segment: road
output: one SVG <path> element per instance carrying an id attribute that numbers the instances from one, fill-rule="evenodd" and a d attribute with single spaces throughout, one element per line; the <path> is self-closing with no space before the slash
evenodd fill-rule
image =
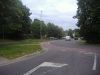
<path id="1" fill-rule="evenodd" d="M 70 40 L 72 41 L 58 40 L 54 40 L 56 41 L 51 41 L 47 43 L 43 43 L 45 44 L 43 45 L 46 50 L 45 52 L 38 54 L 40 55 L 33 56 L 27 59 L 17 62 L 8 65 L 2 66 L 0 66 L 0 75 L 100 75 L 100 47 L 96 45 L 90 45 L 86 44 L 88 45 L 83 44 L 78 41 Z"/>

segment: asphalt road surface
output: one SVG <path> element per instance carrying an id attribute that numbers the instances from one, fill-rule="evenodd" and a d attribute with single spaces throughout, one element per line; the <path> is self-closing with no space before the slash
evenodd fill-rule
<path id="1" fill-rule="evenodd" d="M 0 67 L 0 75 L 100 75 L 100 49 L 99 45 L 92 45 L 86 44 L 88 45 L 83 44 L 78 41 L 70 40 L 72 41 L 59 40 L 55 40 L 57 41 L 51 41 L 47 43 L 46 43 L 43 44 L 45 50 L 46 48 L 46 51 L 38 55 L 34 56 L 31 57 L 22 61 L 21 61 L 7 65 L 3 66 Z"/>

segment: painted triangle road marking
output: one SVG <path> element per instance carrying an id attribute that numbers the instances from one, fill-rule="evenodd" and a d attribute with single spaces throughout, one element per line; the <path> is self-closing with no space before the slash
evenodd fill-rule
<path id="1" fill-rule="evenodd" d="M 69 65 L 67 64 L 55 63 L 49 62 L 45 62 L 41 64 L 40 67 L 61 67 Z"/>
<path id="2" fill-rule="evenodd" d="M 43 63 L 36 67 L 25 73 L 24 75 L 29 75 L 36 71 L 37 70 L 42 67 L 53 67 L 60 68 L 66 66 L 68 66 L 68 64 L 55 63 L 51 62 L 43 62 Z"/>

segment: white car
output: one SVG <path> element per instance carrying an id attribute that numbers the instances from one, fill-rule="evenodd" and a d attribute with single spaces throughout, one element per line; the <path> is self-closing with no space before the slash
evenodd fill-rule
<path id="1" fill-rule="evenodd" d="M 71 37 L 70 36 L 66 36 L 65 39 L 66 41 L 70 41 L 71 39 Z"/>

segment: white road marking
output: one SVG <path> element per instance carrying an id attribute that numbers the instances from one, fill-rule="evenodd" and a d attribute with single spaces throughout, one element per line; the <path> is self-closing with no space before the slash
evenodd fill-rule
<path id="1" fill-rule="evenodd" d="M 85 51 L 80 51 L 80 53 L 85 53 Z"/>
<path id="2" fill-rule="evenodd" d="M 41 67 L 39 66 L 38 66 L 33 69 L 25 73 L 24 75 L 29 75 L 34 72 Z"/>
<path id="3" fill-rule="evenodd" d="M 94 54 L 94 61 L 92 70 L 96 70 L 97 60 L 97 56 L 98 55 Z"/>
<path id="4" fill-rule="evenodd" d="M 81 51 L 79 52 L 87 55 L 95 54 L 92 52 Z"/>
<path id="5" fill-rule="evenodd" d="M 67 65 L 69 64 L 65 64 L 55 63 L 49 62 L 45 62 L 41 64 L 40 67 L 62 67 Z"/>
<path id="6" fill-rule="evenodd" d="M 88 54 L 86 55 L 91 54 L 95 54 L 91 52 L 88 52 L 83 54 Z"/>
<path id="7" fill-rule="evenodd" d="M 36 71 L 37 70 L 42 67 L 54 67 L 58 68 L 63 67 L 69 65 L 67 64 L 55 63 L 49 62 L 45 62 L 36 67 L 25 73 L 24 75 L 29 75 Z"/>

